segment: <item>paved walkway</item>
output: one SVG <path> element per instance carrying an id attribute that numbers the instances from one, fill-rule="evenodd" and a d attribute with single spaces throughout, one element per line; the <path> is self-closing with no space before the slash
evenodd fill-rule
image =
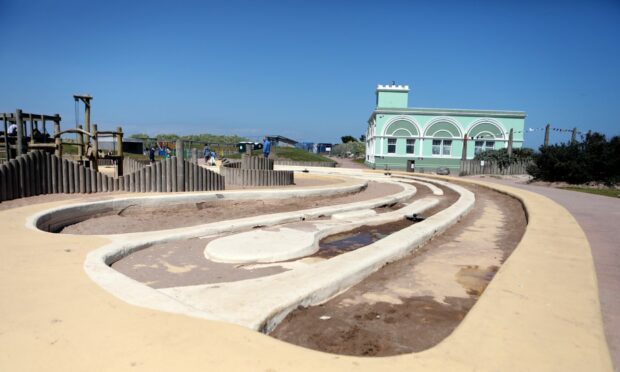
<path id="1" fill-rule="evenodd" d="M 358 163 L 349 158 L 341 158 L 333 156 L 328 157 L 340 165 L 337 165 L 342 168 L 361 169 L 369 169 L 364 164 Z"/>
<path id="2" fill-rule="evenodd" d="M 548 197 L 565 207 L 575 218 L 585 232 L 591 247 L 598 282 L 601 307 L 605 331 L 615 371 L 620 372 L 620 297 L 617 293 L 620 293 L 620 199 L 548 187 L 528 185 L 509 180 L 501 180 L 485 177 L 485 181 L 501 183 L 535 192 Z"/>

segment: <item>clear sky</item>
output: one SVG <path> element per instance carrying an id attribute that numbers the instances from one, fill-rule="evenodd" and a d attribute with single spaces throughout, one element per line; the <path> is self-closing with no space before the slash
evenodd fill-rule
<path id="1" fill-rule="evenodd" d="M 564 1 L 234 1 L 66 1 L 0 0 L 0 77 L 0 112 L 11 112 L 17 108 L 38 113 L 61 113 L 64 125 L 75 125 L 73 93 L 93 94 L 93 121 L 105 129 L 122 125 L 128 133 L 202 133 L 250 135 L 279 134 L 303 141 L 334 142 L 344 135 L 362 135 L 375 102 L 374 91 L 376 84 L 394 81 L 411 86 L 409 107 L 462 108 L 526 111 L 526 127 L 542 128 L 549 121 L 554 127 L 601 131 L 609 136 L 620 134 L 620 0 Z M 526 135 L 526 146 L 537 147 L 542 141 L 542 131 Z M 570 134 L 552 133 L 552 141 L 567 140 Z"/>

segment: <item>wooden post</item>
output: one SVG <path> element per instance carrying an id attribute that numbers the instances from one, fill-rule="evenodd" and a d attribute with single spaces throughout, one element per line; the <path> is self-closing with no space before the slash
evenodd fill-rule
<path id="1" fill-rule="evenodd" d="M 549 144 L 549 140 L 550 124 L 547 124 L 545 127 L 544 144 L 544 146 L 548 146 Z"/>
<path id="2" fill-rule="evenodd" d="M 76 193 L 80 193 L 80 183 L 81 173 L 79 165 L 77 162 L 71 162 L 70 164 L 73 168 L 73 172 L 74 192 Z"/>
<path id="3" fill-rule="evenodd" d="M 7 196 L 7 192 L 8 186 L 7 188 L 8 174 L 8 167 L 7 167 L 3 164 L 1 165 L 0 166 L 0 201 L 8 200 Z"/>
<path id="4" fill-rule="evenodd" d="M 51 189 L 50 193 L 58 193 L 58 163 L 57 158 L 55 155 L 51 155 L 53 156 L 50 156 L 51 160 L 51 170 L 50 168 L 51 174 Z"/>
<path id="5" fill-rule="evenodd" d="M 154 191 L 158 192 L 162 192 L 162 181 L 163 177 L 162 170 L 162 161 L 159 161 L 155 163 L 155 187 Z"/>
<path id="6" fill-rule="evenodd" d="M 34 133 L 35 123 L 33 119 L 32 114 L 28 114 L 28 119 L 30 126 L 30 139 L 29 143 L 32 144 L 34 144 Z"/>
<path id="7" fill-rule="evenodd" d="M 463 139 L 463 143 L 462 156 L 461 160 L 463 161 L 467 160 L 467 142 L 468 138 L 467 137 L 467 133 L 465 133 Z"/>
<path id="8" fill-rule="evenodd" d="M 9 143 L 8 128 L 8 124 L 6 116 L 6 114 L 3 114 L 3 118 L 2 118 L 4 126 L 4 145 L 6 156 L 6 161 L 8 162 L 11 158 L 10 148 Z"/>
<path id="9" fill-rule="evenodd" d="M 123 171 L 123 160 L 124 156 L 123 151 L 123 132 L 121 127 L 117 127 L 116 141 L 117 153 L 118 159 L 117 157 L 116 177 L 120 177 L 124 175 Z"/>
<path id="10" fill-rule="evenodd" d="M 174 192 L 181 191 L 181 187 L 179 187 L 179 180 L 178 178 L 179 174 L 179 170 L 177 169 L 178 165 L 178 157 L 174 156 L 172 157 L 171 158 L 171 173 L 172 177 L 171 188 L 171 192 Z M 182 173 L 180 177 L 183 177 Z M 182 169 L 181 172 L 183 171 Z"/>
<path id="11" fill-rule="evenodd" d="M 82 133 L 77 133 L 77 137 L 76 138 L 78 145 L 78 162 L 82 162 L 84 157 L 84 139 Z M 82 125 L 78 125 L 77 129 L 82 129 Z"/>
<path id="12" fill-rule="evenodd" d="M 146 168 L 142 168 L 139 172 L 140 176 L 140 192 L 142 192 L 142 193 L 146 192 L 146 185 L 147 181 L 146 174 Z"/>
<path id="13" fill-rule="evenodd" d="M 151 190 L 151 168 L 152 167 L 148 166 L 146 167 L 145 168 L 145 192 L 150 192 Z"/>
<path id="14" fill-rule="evenodd" d="M 102 173 L 97 172 L 96 174 L 97 188 L 96 192 L 106 192 L 107 190 L 107 176 L 100 174 Z"/>
<path id="15" fill-rule="evenodd" d="M 42 130 L 43 138 L 46 138 L 47 131 L 46 126 L 46 122 L 45 117 L 44 115 L 40 115 L 40 118 L 42 126 Z"/>
<path id="16" fill-rule="evenodd" d="M 9 165 L 11 169 L 12 184 L 11 187 L 12 188 L 11 199 L 14 199 L 19 198 L 20 194 L 19 189 L 20 189 L 19 184 L 20 180 L 19 179 L 19 164 L 18 160 L 14 158 L 9 161 Z"/>
<path id="17" fill-rule="evenodd" d="M 89 133 L 91 132 L 90 127 L 90 121 L 91 117 L 90 112 L 91 107 L 90 106 L 90 99 L 84 99 L 83 101 L 85 104 L 85 131 Z M 90 138 L 88 138 L 85 142 L 86 145 L 90 142 Z"/>
<path id="18" fill-rule="evenodd" d="M 509 135 L 507 147 L 507 153 L 510 158 L 512 156 L 513 142 L 513 129 L 511 128 L 509 132 Z"/>
<path id="19" fill-rule="evenodd" d="M 36 175 L 35 170 L 34 157 L 33 153 L 27 153 L 25 155 L 27 162 L 27 166 L 26 168 L 30 191 L 28 196 L 31 196 L 36 195 L 35 182 L 35 177 Z"/>
<path id="20" fill-rule="evenodd" d="M 16 113 L 16 123 L 17 127 L 16 150 L 16 155 L 19 156 L 24 154 L 23 140 L 24 132 L 23 127 L 22 110 L 17 108 Z"/>
<path id="21" fill-rule="evenodd" d="M 59 134 L 61 130 L 60 127 L 60 118 L 59 114 L 55 114 L 54 124 L 54 128 L 55 150 L 55 154 L 58 158 L 62 158 L 62 142 L 60 134 Z"/>
<path id="22" fill-rule="evenodd" d="M 97 176 L 98 172 L 91 168 L 86 171 L 90 172 L 90 191 L 91 193 L 95 193 L 99 191 L 97 187 Z"/>
<path id="23" fill-rule="evenodd" d="M 172 176 L 173 172 L 172 167 L 172 161 L 170 158 L 166 158 L 168 159 L 165 159 L 165 165 L 166 179 L 165 192 L 171 192 L 173 191 L 172 184 Z"/>
<path id="24" fill-rule="evenodd" d="M 45 151 L 44 156 L 46 167 L 46 177 L 47 181 L 46 184 L 47 188 L 46 193 L 50 194 L 54 193 L 53 188 L 52 182 L 53 174 L 52 166 L 53 158 L 52 160 L 53 155 L 50 154 L 46 152 Z"/>
<path id="25" fill-rule="evenodd" d="M 185 184 L 185 165 L 183 157 L 184 153 L 184 145 L 182 140 L 176 140 L 176 166 L 177 176 L 176 174 L 177 181 L 177 185 L 175 191 L 186 191 Z"/>
<path id="26" fill-rule="evenodd" d="M 98 141 L 98 128 L 97 124 L 93 124 L 92 128 L 93 132 L 93 152 L 91 168 L 95 170 L 96 171 L 98 171 L 98 148 L 99 150 Z"/>
<path id="27" fill-rule="evenodd" d="M 62 164 L 62 182 L 63 192 L 66 193 L 72 193 L 73 191 L 73 185 L 71 176 L 73 173 L 72 166 L 70 167 L 67 159 L 63 159 L 65 160 L 61 160 Z"/>
<path id="28" fill-rule="evenodd" d="M 575 126 L 572 131 L 571 140 L 571 144 L 575 144 L 576 143 L 577 129 Z"/>

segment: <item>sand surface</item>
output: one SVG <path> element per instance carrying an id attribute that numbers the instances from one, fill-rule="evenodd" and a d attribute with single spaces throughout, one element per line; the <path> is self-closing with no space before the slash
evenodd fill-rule
<path id="1" fill-rule="evenodd" d="M 502 262 L 508 257 L 520 240 L 526 225 L 525 215 L 520 203 L 511 197 L 479 187 L 468 186 L 476 195 L 477 201 L 474 208 L 463 220 L 407 258 L 387 265 L 349 290 L 321 305 L 294 311 L 271 333 L 272 337 L 313 349 L 333 353 L 363 356 L 383 356 L 407 353 L 424 350 L 435 345 L 449 335 L 461 321 L 482 293 Z"/>
<path id="2" fill-rule="evenodd" d="M 368 187 L 361 192 L 333 197 L 314 197 L 279 199 L 251 200 L 217 200 L 199 203 L 170 205 L 159 207 L 153 207 L 131 206 L 121 211 L 102 214 L 81 222 L 65 227 L 61 233 L 84 235 L 89 234 L 112 234 L 151 231 L 184 227 L 232 219 L 266 214 L 299 210 L 366 200 L 397 193 L 403 190 L 399 185 L 374 182 L 369 182 Z"/>
<path id="3" fill-rule="evenodd" d="M 153 288 L 162 288 L 236 281 L 276 274 L 297 266 L 311 264 L 361 246 L 347 247 L 341 250 L 320 251 L 313 255 L 299 260 L 294 260 L 269 264 L 249 264 L 243 265 L 219 263 L 206 259 L 203 252 L 206 246 L 214 237 L 199 239 L 190 239 L 156 244 L 131 254 L 114 263 L 112 267 L 122 273 Z M 415 198 L 422 198 L 431 192 L 425 187 L 421 185 Z M 457 195 L 446 190 L 448 203 L 454 202 Z M 281 225 L 290 227 L 304 225 L 300 222 Z M 378 191 L 373 187 L 381 185 L 371 185 L 368 190 L 369 194 Z M 404 226 L 409 226 L 411 222 L 404 220 Z M 270 229 L 278 229 L 281 227 L 274 227 Z M 434 213 L 440 209 L 435 208 Z M 341 234 L 335 234 L 336 238 Z"/>

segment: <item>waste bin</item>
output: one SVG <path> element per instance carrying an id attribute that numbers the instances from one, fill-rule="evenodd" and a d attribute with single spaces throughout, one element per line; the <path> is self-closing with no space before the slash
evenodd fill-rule
<path id="1" fill-rule="evenodd" d="M 407 160 L 407 172 L 415 172 L 415 160 Z"/>
<path id="2" fill-rule="evenodd" d="M 242 142 L 237 144 L 237 148 L 240 154 L 241 153 L 246 153 L 246 149 L 249 144 L 251 147 L 251 144 Z"/>

